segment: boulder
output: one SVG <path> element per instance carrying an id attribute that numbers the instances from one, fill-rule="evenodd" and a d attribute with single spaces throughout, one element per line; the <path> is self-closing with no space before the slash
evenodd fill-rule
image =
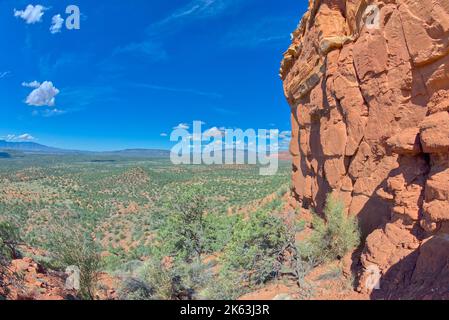
<path id="1" fill-rule="evenodd" d="M 439 112 L 429 116 L 421 122 L 420 127 L 420 137 L 423 150 L 426 153 L 449 153 L 449 112 Z"/>
<path id="2" fill-rule="evenodd" d="M 402 155 L 409 155 L 413 156 L 421 153 L 422 151 L 419 135 L 420 131 L 419 127 L 411 127 L 413 128 L 408 128 L 402 131 L 391 138 L 387 142 L 388 146 L 391 148 L 392 152 Z"/>

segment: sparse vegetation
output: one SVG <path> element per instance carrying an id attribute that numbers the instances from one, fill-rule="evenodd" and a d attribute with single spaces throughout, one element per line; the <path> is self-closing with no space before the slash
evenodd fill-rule
<path id="1" fill-rule="evenodd" d="M 262 284 L 276 276 L 280 268 L 278 258 L 282 253 L 286 240 L 286 230 L 282 220 L 263 210 L 252 215 L 247 219 L 242 219 L 236 224 L 230 241 L 224 251 L 224 255 L 222 259 L 224 272 L 231 271 L 239 272 L 244 275 L 244 280 L 249 286 Z"/>
<path id="2" fill-rule="evenodd" d="M 6 221 L 0 221 L 0 290 L 0 301 L 2 297 L 1 293 L 3 292 L 4 294 L 8 293 L 8 290 L 4 284 L 3 280 L 3 276 L 9 271 L 8 266 L 11 260 L 19 257 L 19 253 L 18 246 L 21 242 L 20 230 L 16 225 L 10 222 Z M 16 283 L 20 282 L 20 277 L 12 272 L 9 272 L 12 281 Z"/>
<path id="3" fill-rule="evenodd" d="M 4 221 L 0 221 L 0 264 L 4 265 L 5 261 L 7 261 L 11 259 L 15 259 L 19 257 L 18 246 L 22 242 L 20 234 L 19 228 L 11 222 Z"/>
<path id="4" fill-rule="evenodd" d="M 51 255 L 54 260 L 54 265 L 63 269 L 69 266 L 75 266 L 79 268 L 80 272 L 80 290 L 79 294 L 81 298 L 91 300 L 96 299 L 96 289 L 102 267 L 102 261 L 99 249 L 94 240 L 86 233 L 79 229 L 71 227 L 63 222 L 54 223 L 51 228 L 50 241 L 48 245 L 50 249 Z"/>
<path id="5" fill-rule="evenodd" d="M 300 254 L 306 259 L 315 261 L 318 264 L 338 259 L 340 259 L 351 250 L 357 247 L 360 243 L 360 234 L 357 222 L 355 218 L 346 216 L 342 202 L 335 199 L 330 195 L 327 200 L 327 203 L 324 211 L 325 215 L 325 221 L 316 215 L 313 222 L 313 232 L 311 238 L 300 245 Z"/>
<path id="6" fill-rule="evenodd" d="M 64 270 L 67 266 L 76 265 L 81 269 L 81 299 L 95 299 L 100 288 L 97 284 L 100 272 L 125 275 L 120 294 L 125 299 L 172 299 L 235 298 L 252 288 L 276 277 L 279 267 L 278 255 L 282 247 L 284 233 L 281 219 L 276 216 L 283 208 L 282 198 L 288 190 L 290 164 L 282 165 L 277 175 L 270 177 L 260 176 L 258 166 L 172 166 L 169 161 L 162 159 L 141 160 L 118 158 L 113 161 L 93 161 L 87 156 L 38 156 L 31 155 L 12 161 L 4 162 L 0 168 L 0 216 L 11 217 L 18 221 L 23 228 L 25 242 L 48 253 L 49 257 L 40 258 L 48 268 Z M 131 261 L 141 261 L 132 271 L 125 270 Z"/>
<path id="7" fill-rule="evenodd" d="M 187 192 L 177 196 L 171 203 L 172 210 L 159 230 L 157 241 L 159 245 L 161 255 L 165 256 L 169 256 L 187 263 L 195 261 L 200 261 L 202 256 L 206 251 L 206 243 L 208 239 L 206 239 L 205 231 L 207 227 L 206 212 L 206 206 L 204 197 L 199 193 L 194 190 L 190 190 Z"/>

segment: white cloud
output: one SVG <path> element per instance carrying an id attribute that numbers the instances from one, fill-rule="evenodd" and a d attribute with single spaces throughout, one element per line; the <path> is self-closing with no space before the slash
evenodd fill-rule
<path id="1" fill-rule="evenodd" d="M 27 6 L 25 10 L 18 10 L 14 9 L 14 15 L 15 17 L 19 17 L 26 21 L 27 24 L 32 24 L 40 22 L 46 8 L 41 5 L 32 6 L 31 4 Z"/>
<path id="2" fill-rule="evenodd" d="M 220 13 L 226 9 L 228 5 L 226 1 L 222 0 L 193 0 L 185 6 L 180 8 L 167 17 L 163 20 L 158 23 L 159 25 L 166 24 L 173 21 L 188 17 L 207 17 L 214 16 Z"/>
<path id="3" fill-rule="evenodd" d="M 187 130 L 191 127 L 187 124 L 185 123 L 181 123 L 172 129 L 176 130 L 179 129 L 186 130 Z"/>
<path id="4" fill-rule="evenodd" d="M 289 41 L 287 25 L 288 27 L 288 21 L 283 17 L 270 17 L 272 18 L 261 20 L 255 20 L 255 22 L 248 22 L 246 20 L 244 25 L 234 25 L 223 37 L 221 41 L 222 45 L 229 47 L 254 48 L 264 46 L 278 46 L 278 45 Z"/>
<path id="5" fill-rule="evenodd" d="M 160 136 L 162 137 L 166 137 L 169 135 L 166 133 L 161 133 Z"/>
<path id="6" fill-rule="evenodd" d="M 12 134 L 10 134 L 6 136 L 5 139 L 5 140 L 10 141 L 14 141 L 16 139 L 16 135 Z"/>
<path id="7" fill-rule="evenodd" d="M 55 99 L 56 95 L 58 95 L 60 91 L 55 87 L 54 87 L 52 82 L 48 81 L 45 81 L 41 84 L 31 92 L 26 99 L 26 103 L 31 106 L 48 106 L 53 107 L 55 104 Z M 36 83 L 33 82 L 33 84 L 38 84 Z"/>
<path id="8" fill-rule="evenodd" d="M 18 135 L 12 134 L 8 134 L 8 135 L 4 137 L 0 137 L 3 139 L 10 142 L 25 141 L 31 141 L 36 140 L 33 136 L 27 133 L 23 133 L 25 134 Z"/>
<path id="9" fill-rule="evenodd" d="M 66 112 L 67 111 L 55 108 L 53 109 L 47 109 L 42 112 L 42 116 L 45 117 L 52 117 L 62 115 L 66 113 Z"/>
<path id="10" fill-rule="evenodd" d="M 31 81 L 33 82 L 24 82 L 23 81 L 22 86 L 32 88 L 37 88 L 41 85 L 40 83 L 36 81 Z"/>
<path id="11" fill-rule="evenodd" d="M 171 18 L 174 19 L 189 16 L 194 16 L 205 17 L 214 16 L 224 11 L 228 6 L 231 1 L 217 0 L 194 0 L 182 8 L 172 14 Z"/>
<path id="12" fill-rule="evenodd" d="M 27 133 L 23 134 L 18 136 L 18 140 L 25 141 L 31 141 L 36 139 L 31 135 Z"/>
<path id="13" fill-rule="evenodd" d="M 224 136 L 224 132 L 216 127 L 212 127 L 214 128 L 211 128 L 204 133 L 204 137 L 209 138 L 218 137 L 222 137 Z"/>
<path id="14" fill-rule="evenodd" d="M 163 19 L 147 27 L 147 34 L 153 37 L 160 37 L 169 33 L 180 31 L 184 25 L 192 23 L 200 19 L 210 19 L 221 15 L 234 8 L 241 6 L 243 1 L 231 0 L 192 0 L 185 5 L 177 9 Z"/>
<path id="15" fill-rule="evenodd" d="M 64 21 L 60 14 L 58 14 L 52 17 L 52 24 L 50 28 L 50 32 L 53 34 L 55 34 L 61 32 L 61 31 Z"/>

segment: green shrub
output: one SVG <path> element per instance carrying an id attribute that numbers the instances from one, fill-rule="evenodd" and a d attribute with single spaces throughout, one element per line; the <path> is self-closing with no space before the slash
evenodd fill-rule
<path id="1" fill-rule="evenodd" d="M 19 228 L 13 224 L 9 222 L 3 221 L 5 222 L 0 222 L 0 263 L 2 259 L 3 260 L 14 259 L 18 258 L 19 254 L 17 247 L 22 241 L 20 235 Z"/>
<path id="2" fill-rule="evenodd" d="M 206 220 L 204 232 L 205 238 L 205 250 L 207 254 L 209 254 L 222 251 L 229 241 L 230 239 L 230 234 L 232 234 L 234 226 L 239 218 L 235 215 L 230 216 L 224 213 L 219 213 L 213 212 L 206 215 L 205 220 Z"/>
<path id="3" fill-rule="evenodd" d="M 344 211 L 344 206 L 341 201 L 336 200 L 332 196 L 328 196 L 327 203 L 325 209 L 325 221 L 319 217 L 315 217 L 313 224 L 314 229 L 311 238 L 300 246 L 301 255 L 309 260 L 314 260 L 318 264 L 342 258 L 346 254 L 360 244 L 360 233 L 356 218 L 347 216 Z"/>
<path id="4" fill-rule="evenodd" d="M 111 248 L 108 250 L 109 254 L 107 256 L 103 257 L 103 265 L 106 270 L 110 272 L 113 272 L 121 269 L 128 259 L 128 256 L 126 252 L 123 248 Z"/>
<path id="5" fill-rule="evenodd" d="M 103 266 L 99 248 L 89 233 L 83 232 L 79 226 L 76 229 L 62 223 L 56 223 L 52 226 L 52 230 L 47 244 L 55 264 L 57 266 L 62 269 L 69 266 L 77 266 L 80 270 L 80 290 L 79 294 L 81 298 L 88 300 L 94 300 L 96 296 L 95 293 L 101 270 Z"/>
<path id="6" fill-rule="evenodd" d="M 225 248 L 222 260 L 223 264 L 223 272 L 240 272 L 249 286 L 256 285 L 264 283 L 274 277 L 279 270 L 280 266 L 279 258 L 287 241 L 287 233 L 286 228 L 282 220 L 264 211 L 260 211 L 251 215 L 248 220 L 242 219 L 235 225 L 233 234 L 229 243 Z"/>
<path id="7" fill-rule="evenodd" d="M 153 300 L 154 291 L 146 282 L 140 279 L 132 277 L 128 277 L 130 278 L 125 278 L 120 287 L 118 293 L 120 300 Z"/>
<path id="8" fill-rule="evenodd" d="M 5 286 L 2 280 L 2 275 L 7 269 L 12 259 L 18 258 L 20 254 L 17 247 L 21 242 L 20 232 L 18 227 L 12 223 L 5 221 L 1 221 L 0 224 L 0 288 L 3 293 L 7 295 L 9 291 L 8 286 Z M 10 273 L 10 277 L 9 281 L 18 284 L 22 283 L 22 279 L 19 274 L 14 273 Z M 4 298 L 0 294 L 0 301 Z"/>
<path id="9" fill-rule="evenodd" d="M 146 295 L 139 294 L 146 299 L 169 300 L 194 299 L 210 280 L 210 274 L 208 273 L 204 264 L 200 263 L 183 264 L 171 266 L 164 265 L 152 259 L 145 263 L 143 267 L 138 270 L 137 280 L 145 286 L 136 291 L 141 293 L 145 291 Z"/>
<path id="10" fill-rule="evenodd" d="M 235 300 L 240 297 L 246 293 L 251 289 L 242 285 L 245 282 L 244 275 L 234 271 L 230 271 L 220 274 L 219 276 L 209 283 L 208 287 L 203 291 L 203 295 L 208 299 L 215 300 Z"/>
<path id="11" fill-rule="evenodd" d="M 186 262 L 190 262 L 194 260 L 199 260 L 205 251 L 205 237 L 204 232 L 206 228 L 205 211 L 205 204 L 204 197 L 194 192 L 186 192 L 173 200 L 171 205 L 173 209 L 172 213 L 168 216 L 158 232 L 158 240 L 161 257 L 166 256 L 174 257 L 182 260 Z"/>
<path id="12" fill-rule="evenodd" d="M 285 196 L 289 191 L 289 187 L 288 185 L 284 185 L 276 192 L 276 196 L 279 198 L 281 198 Z"/>
<path id="13" fill-rule="evenodd" d="M 158 231 L 156 240 L 157 246 L 155 253 L 161 258 L 168 256 L 185 263 L 190 263 L 194 261 L 199 261 L 205 255 L 222 250 L 229 240 L 229 236 L 236 219 L 234 216 L 229 216 L 223 213 L 214 212 L 209 212 L 206 199 L 204 192 L 200 189 L 193 188 L 180 194 L 172 199 L 168 205 L 169 209 L 169 213 L 165 218 Z"/>

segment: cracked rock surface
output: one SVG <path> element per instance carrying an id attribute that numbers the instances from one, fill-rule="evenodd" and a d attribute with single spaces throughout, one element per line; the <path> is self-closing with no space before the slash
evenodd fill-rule
<path id="1" fill-rule="evenodd" d="M 309 9 L 292 35 L 292 44 L 284 55 L 280 71 L 286 97 L 291 107 L 292 129 L 291 153 L 293 157 L 293 191 L 299 206 L 322 211 L 327 194 L 331 192 L 345 203 L 349 215 L 358 216 L 366 244 L 360 260 L 365 271 L 377 266 L 382 273 L 381 288 L 371 295 L 384 298 L 449 299 L 449 0 L 310 0 Z M 360 290 L 370 290 L 363 285 L 369 274 L 360 274 Z"/>

